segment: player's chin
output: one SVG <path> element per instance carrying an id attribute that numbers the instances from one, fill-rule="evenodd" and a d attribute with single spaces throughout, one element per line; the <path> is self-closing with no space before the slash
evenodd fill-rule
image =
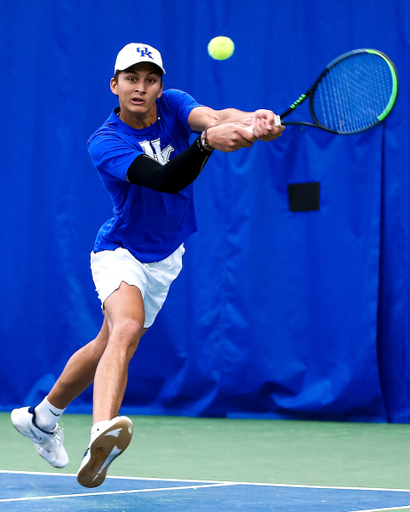
<path id="1" fill-rule="evenodd" d="M 135 112 L 143 112 L 149 109 L 147 105 L 146 102 L 139 102 L 139 103 L 131 101 L 128 106 L 130 110 L 131 110 Z"/>
<path id="2" fill-rule="evenodd" d="M 143 105 L 138 105 L 132 104 L 129 109 L 131 112 L 136 113 L 142 113 L 146 110 L 141 106 Z"/>

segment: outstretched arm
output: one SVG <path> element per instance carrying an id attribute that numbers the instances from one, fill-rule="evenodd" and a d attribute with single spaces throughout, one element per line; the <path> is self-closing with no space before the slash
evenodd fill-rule
<path id="1" fill-rule="evenodd" d="M 139 155 L 130 166 L 127 172 L 127 180 L 131 183 L 146 187 L 158 191 L 176 194 L 195 180 L 205 165 L 213 149 L 225 152 L 231 152 L 244 147 L 250 147 L 259 138 L 263 140 L 272 140 L 281 135 L 284 127 L 276 127 L 274 123 L 275 115 L 269 110 L 259 110 L 251 114 L 234 109 L 228 109 L 216 111 L 207 107 L 197 107 L 189 114 L 188 121 L 193 130 L 203 132 L 193 144 L 186 150 L 178 155 L 163 166 L 146 155 Z M 246 128 L 252 126 L 252 133 Z"/>
<path id="2" fill-rule="evenodd" d="M 203 133 L 184 151 L 176 156 L 164 165 L 144 154 L 140 154 L 131 164 L 127 172 L 127 180 L 131 183 L 146 187 L 156 191 L 177 194 L 195 180 L 201 172 L 212 153 L 212 149 L 229 152 L 245 147 L 251 146 L 256 139 L 244 126 L 237 123 L 226 123 L 207 130 L 207 137 L 208 147 L 204 144 L 205 134 Z"/>
<path id="3" fill-rule="evenodd" d="M 188 120 L 191 128 L 195 131 L 200 131 L 227 123 L 239 123 L 246 126 L 252 126 L 253 132 L 256 138 L 265 141 L 274 140 L 283 133 L 284 126 L 275 126 L 275 115 L 271 110 L 261 109 L 251 112 L 245 112 L 231 108 L 220 110 L 215 110 L 208 107 L 197 107 L 191 111 Z M 208 134 L 211 136 L 211 129 Z"/>

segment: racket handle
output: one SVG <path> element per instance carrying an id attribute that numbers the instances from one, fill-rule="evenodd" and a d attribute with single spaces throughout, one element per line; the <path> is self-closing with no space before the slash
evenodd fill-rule
<path id="1" fill-rule="evenodd" d="M 279 115 L 275 115 L 275 119 L 274 123 L 275 127 L 281 126 L 281 119 Z M 248 131 L 252 134 L 253 134 L 253 130 L 252 126 L 247 126 L 246 129 Z"/>

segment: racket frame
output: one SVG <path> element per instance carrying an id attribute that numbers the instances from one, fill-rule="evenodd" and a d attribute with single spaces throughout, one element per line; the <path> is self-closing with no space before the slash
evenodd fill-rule
<path id="1" fill-rule="evenodd" d="M 315 127 L 334 134 L 346 135 L 350 135 L 364 132 L 380 124 L 390 113 L 398 97 L 399 83 L 397 72 L 395 67 L 391 60 L 384 54 L 378 50 L 370 49 L 358 49 L 343 54 L 329 63 L 310 88 L 303 94 L 284 112 L 279 116 L 280 120 L 289 115 L 309 97 L 309 110 L 314 123 L 299 121 L 281 122 L 283 126 L 292 125 L 299 125 Z M 313 104 L 314 93 L 320 82 L 323 78 L 332 68 L 343 60 L 351 57 L 356 54 L 362 53 L 369 53 L 377 55 L 385 60 L 389 67 L 392 78 L 392 93 L 384 111 L 378 116 L 376 121 L 362 130 L 349 132 L 342 132 L 330 129 L 323 125 L 319 122 L 314 111 Z"/>

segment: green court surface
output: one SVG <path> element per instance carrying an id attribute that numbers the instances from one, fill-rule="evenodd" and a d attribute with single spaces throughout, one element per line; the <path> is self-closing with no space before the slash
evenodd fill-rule
<path id="1" fill-rule="evenodd" d="M 184 479 L 266 483 L 311 486 L 332 486 L 391 489 L 410 489 L 410 425 L 400 424 L 376 424 L 266 420 L 213 419 L 175 417 L 131 416 L 134 426 L 134 436 L 130 447 L 110 468 L 109 475 L 167 479 Z M 14 471 L 76 473 L 89 440 L 91 416 L 65 414 L 59 423 L 65 430 L 65 446 L 70 458 L 69 464 L 62 471 L 52 468 L 38 456 L 31 442 L 17 433 L 13 427 L 8 413 L 0 413 L 1 443 L 0 469 Z"/>

